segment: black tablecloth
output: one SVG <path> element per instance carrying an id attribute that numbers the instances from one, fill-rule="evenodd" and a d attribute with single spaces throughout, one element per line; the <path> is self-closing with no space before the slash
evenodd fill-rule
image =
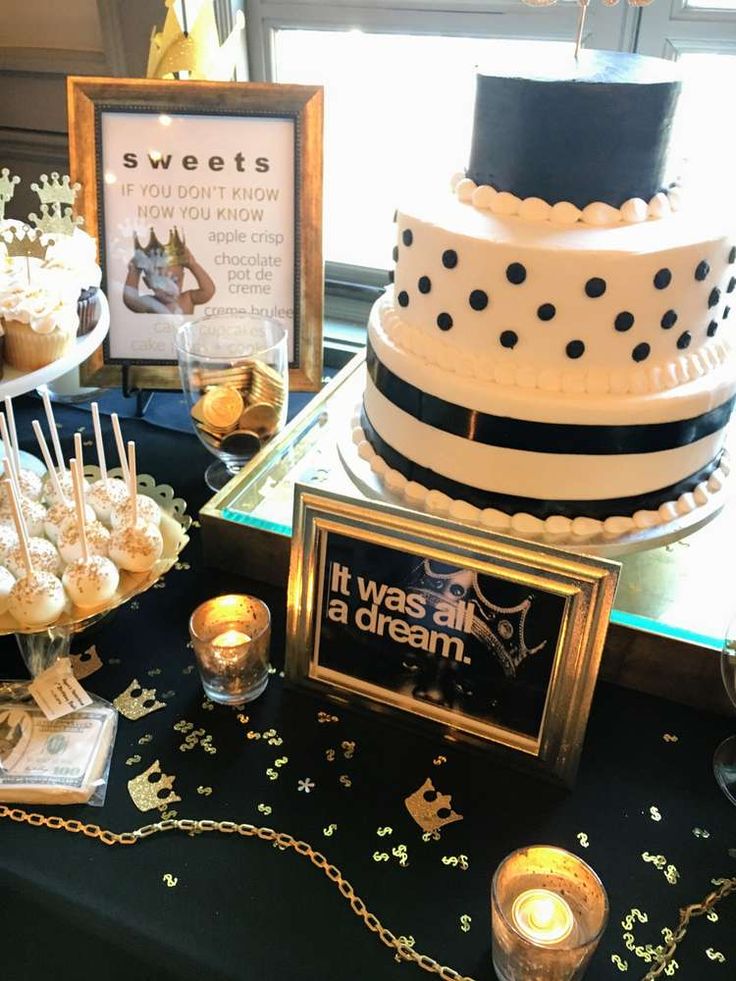
<path id="1" fill-rule="evenodd" d="M 164 582 L 76 641 L 75 652 L 95 644 L 104 666 L 83 683 L 89 690 L 111 700 L 135 678 L 164 696 L 167 707 L 136 722 L 120 719 L 105 807 L 32 808 L 124 831 L 160 818 L 156 811 L 140 814 L 127 793 L 127 782 L 158 759 L 164 772 L 175 776 L 176 816 L 253 822 L 289 832 L 325 853 L 389 930 L 414 938 L 416 948 L 477 979 L 491 979 L 489 881 L 501 858 L 520 845 L 555 843 L 576 852 L 596 869 L 609 891 L 611 919 L 588 975 L 600 979 L 643 977 L 648 965 L 626 946 L 621 920 L 635 907 L 648 916 L 648 923 L 634 922 L 635 945 L 659 944 L 662 929 L 676 924 L 678 907 L 705 896 L 713 878 L 736 875 L 736 812 L 720 793 L 711 774 L 712 751 L 736 723 L 602 683 L 596 693 L 577 785 L 570 794 L 498 766 L 490 755 L 452 747 L 384 720 L 333 707 L 283 685 L 284 592 L 202 566 L 200 532 L 193 527 L 191 544 Z M 304 859 L 254 838 L 176 833 L 156 836 L 129 847 L 110 847 L 81 836 L 5 822 L 0 822 L 0 963 L 3 979 L 269 979 L 384 979 L 420 977 L 417 967 L 401 964 L 363 925 L 328 879 Z M 265 695 L 240 712 L 210 704 L 203 696 L 187 637 L 188 614 L 201 600 L 225 591 L 250 591 L 268 601 L 274 616 L 272 655 L 276 669 Z M 209 495 L 201 476 L 210 458 L 192 434 L 162 428 L 168 396 L 159 396 L 154 422 L 130 420 L 125 434 L 138 440 L 139 469 L 173 485 L 195 514 Z M 716 922 L 698 919 L 677 955 L 680 976 L 689 979 L 736 978 L 736 899 L 723 902 Z M 465 818 L 445 829 L 439 841 L 425 842 L 402 802 L 429 776 Z M 89 412 L 64 407 L 57 412 L 63 446 L 69 454 L 75 430 L 92 439 Z M 25 674 L 12 637 L 0 640 L 0 674 L 15 678 Z M 30 423 L 40 404 L 28 397 L 15 404 L 22 444 L 31 450 Z M 182 720 L 206 731 L 217 753 L 186 746 Z M 673 885 L 644 855 L 663 855 L 679 876 Z M 468 870 L 441 862 L 443 857 L 466 855 Z M 409 859 L 404 868 L 391 852 L 403 844 Z M 280 744 L 254 737 L 273 729 Z M 338 722 L 319 721 L 320 711 L 338 715 Z"/>

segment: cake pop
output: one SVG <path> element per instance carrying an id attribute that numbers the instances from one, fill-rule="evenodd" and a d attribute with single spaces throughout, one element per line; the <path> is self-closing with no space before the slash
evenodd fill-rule
<path id="1" fill-rule="evenodd" d="M 9 598 L 10 593 L 15 582 L 15 578 L 6 567 L 0 565 L 0 615 L 4 614 L 8 610 Z"/>
<path id="2" fill-rule="evenodd" d="M 44 461 L 47 467 L 49 480 L 52 487 L 52 496 L 55 502 L 50 506 L 45 515 L 44 522 L 44 532 L 49 540 L 54 544 L 58 543 L 59 531 L 66 520 L 75 516 L 75 506 L 73 501 L 67 499 L 62 492 L 57 473 L 54 467 L 43 432 L 38 421 L 34 420 L 32 424 Z M 95 512 L 86 504 L 85 513 L 87 520 L 92 520 Z"/>
<path id="3" fill-rule="evenodd" d="M 61 581 L 51 573 L 35 569 L 28 545 L 28 535 L 18 503 L 14 486 L 10 480 L 6 479 L 2 482 L 11 501 L 11 511 L 19 540 L 19 545 L 23 555 L 23 568 L 21 577 L 12 585 L 8 598 L 8 608 L 10 613 L 23 627 L 42 627 L 53 623 L 64 610 L 66 599 Z"/>
<path id="4" fill-rule="evenodd" d="M 19 507 L 23 515 L 29 534 L 33 536 L 43 535 L 43 524 L 46 512 L 42 504 L 26 498 L 21 497 L 12 453 L 5 416 L 0 412 L 0 430 L 5 451 L 5 456 L 2 462 L 5 475 L 12 481 L 18 498 Z M 10 516 L 10 503 L 7 498 L 0 503 L 0 515 Z"/>
<path id="5" fill-rule="evenodd" d="M 58 551 L 64 562 L 69 563 L 79 559 L 82 554 L 82 542 L 76 512 L 64 521 L 59 531 L 57 542 Z M 88 520 L 87 513 L 90 509 L 85 506 L 85 528 L 88 550 L 91 555 L 107 556 L 109 551 L 111 536 L 110 532 L 97 519 Z"/>
<path id="6" fill-rule="evenodd" d="M 94 402 L 91 406 L 100 474 L 100 478 L 91 485 L 87 498 L 89 504 L 93 509 L 98 520 L 104 524 L 109 524 L 113 510 L 123 504 L 128 496 L 128 490 L 125 481 L 115 478 L 108 477 L 100 421 L 98 404 Z"/>
<path id="7" fill-rule="evenodd" d="M 77 457 L 72 463 L 71 469 L 75 493 L 76 519 L 81 555 L 68 565 L 63 576 L 63 584 L 74 604 L 83 608 L 97 607 L 108 603 L 114 596 L 119 583 L 119 574 L 115 565 L 106 557 L 99 555 L 92 555 L 89 548 L 83 502 L 81 460 Z"/>
<path id="8" fill-rule="evenodd" d="M 4 401 L 5 405 L 10 441 L 10 446 L 17 475 L 21 497 L 36 501 L 40 501 L 42 494 L 42 480 L 40 476 L 29 469 L 21 467 L 19 454 L 17 433 L 12 402 L 7 396 Z"/>
<path id="9" fill-rule="evenodd" d="M 143 572 L 149 570 L 161 556 L 163 549 L 163 541 L 159 530 L 156 525 L 139 519 L 137 507 L 137 496 L 134 492 L 137 478 L 135 454 L 135 445 L 132 441 L 128 443 L 128 485 L 132 503 L 130 524 L 115 529 L 111 537 L 109 554 L 111 559 L 122 569 L 133 572 Z"/>
<path id="10" fill-rule="evenodd" d="M 62 563 L 59 553 L 53 544 L 45 538 L 29 535 L 27 543 L 29 552 L 35 569 L 56 575 L 60 573 L 62 567 Z M 24 568 L 24 554 L 20 540 L 17 545 L 7 551 L 5 564 L 11 573 L 17 578 L 22 576 Z"/>
<path id="11" fill-rule="evenodd" d="M 5 564 L 8 552 L 18 544 L 18 537 L 12 521 L 3 521 L 0 521 L 0 564 Z"/>

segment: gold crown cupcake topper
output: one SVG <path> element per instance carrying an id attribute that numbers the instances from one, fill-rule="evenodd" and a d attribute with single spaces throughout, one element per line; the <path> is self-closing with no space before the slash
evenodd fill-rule
<path id="1" fill-rule="evenodd" d="M 166 707 L 166 703 L 156 700 L 156 689 L 146 689 L 141 686 L 137 679 L 133 679 L 128 688 L 114 699 L 113 704 L 123 716 L 130 720 L 135 721 L 159 709 Z"/>
<path id="2" fill-rule="evenodd" d="M 212 0 L 201 0 L 191 31 L 188 22 L 187 0 L 181 0 L 181 23 L 176 12 L 176 0 L 164 0 L 167 11 L 163 28 L 159 32 L 154 26 L 151 37 L 147 70 L 147 78 L 160 78 L 187 77 L 193 79 L 230 80 L 233 76 L 239 53 L 240 35 L 244 27 L 244 18 L 241 10 L 236 14 L 234 27 L 227 39 L 220 45 Z"/>
<path id="3" fill-rule="evenodd" d="M 144 813 L 165 804 L 169 805 L 182 799 L 174 793 L 172 788 L 176 777 L 167 775 L 161 770 L 159 760 L 156 760 L 148 769 L 128 782 L 128 791 L 137 808 Z M 162 795 L 162 791 L 170 792 Z"/>
<path id="4" fill-rule="evenodd" d="M 73 216 L 73 207 L 76 196 L 81 187 L 79 183 L 72 184 L 69 175 L 60 176 L 57 172 L 52 172 L 51 177 L 45 174 L 40 175 L 40 183 L 31 183 L 31 188 L 39 196 L 41 217 L 32 212 L 28 217 L 40 231 L 47 234 L 71 235 L 76 227 L 84 224 L 83 218 Z"/>
<path id="5" fill-rule="evenodd" d="M 84 219 L 80 216 L 74 217 L 71 207 L 62 208 L 61 204 L 57 203 L 50 206 L 46 204 L 41 205 L 41 217 L 33 213 L 29 214 L 29 218 L 41 233 L 48 234 L 71 235 L 75 228 L 84 224 Z"/>
<path id="6" fill-rule="evenodd" d="M 20 182 L 20 177 L 16 175 L 11 176 L 9 169 L 6 167 L 0 170 L 0 221 L 4 220 L 5 216 L 5 206 L 13 197 L 16 185 Z"/>
<path id="7" fill-rule="evenodd" d="M 27 259 L 34 258 L 45 260 L 47 251 L 51 243 L 50 241 L 42 242 L 42 236 L 40 230 L 35 230 L 26 225 L 21 225 L 3 233 L 0 237 L 5 244 L 7 256 L 12 258 L 23 257 Z"/>
<path id="8" fill-rule="evenodd" d="M 134 253 L 141 253 L 147 257 L 151 264 L 156 267 L 166 267 L 182 265 L 184 261 L 186 252 L 186 246 L 184 237 L 180 235 L 176 227 L 169 231 L 169 238 L 165 245 L 160 242 L 153 228 L 151 226 L 148 243 L 144 248 L 139 239 L 137 233 L 134 234 Z"/>
<path id="9" fill-rule="evenodd" d="M 72 184 L 69 175 L 60 176 L 58 172 L 52 172 L 51 177 L 45 174 L 40 175 L 40 184 L 33 182 L 30 187 L 38 196 L 41 203 L 48 205 L 55 204 L 73 206 L 77 194 L 81 187 L 79 183 Z"/>
<path id="10" fill-rule="evenodd" d="M 442 794 L 436 791 L 430 778 L 427 778 L 420 788 L 405 799 L 405 806 L 412 817 L 425 833 L 433 833 L 448 824 L 463 820 L 463 816 L 451 809 L 451 796 Z"/>

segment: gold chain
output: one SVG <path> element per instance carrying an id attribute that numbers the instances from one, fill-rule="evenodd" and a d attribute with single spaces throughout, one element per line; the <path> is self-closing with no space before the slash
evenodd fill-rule
<path id="1" fill-rule="evenodd" d="M 59 817 L 26 812 L 22 809 L 0 804 L 0 817 L 34 826 L 82 834 L 108 845 L 133 845 L 152 835 L 175 830 L 191 834 L 214 832 L 260 838 L 283 849 L 292 849 L 324 872 L 366 927 L 378 936 L 382 943 L 394 951 L 397 959 L 414 963 L 426 972 L 436 974 L 444 981 L 473 981 L 473 979 L 439 963 L 428 955 L 420 954 L 408 944 L 403 936 L 398 937 L 382 925 L 378 918 L 370 912 L 337 867 L 329 863 L 323 854 L 316 851 L 307 843 L 270 828 L 229 821 L 170 819 L 146 825 L 131 832 L 115 833 L 94 824 L 86 824 L 76 819 L 67 820 Z M 718 902 L 736 890 L 736 878 L 725 879 L 701 903 L 691 905 L 680 910 L 679 922 L 671 940 L 659 956 L 658 963 L 647 972 L 642 981 L 652 981 L 661 976 L 687 931 L 688 925 L 693 918 L 707 914 Z"/>
<path id="2" fill-rule="evenodd" d="M 673 933 L 671 939 L 658 958 L 658 963 L 647 972 L 642 981 L 653 981 L 661 975 L 672 958 L 678 945 L 683 939 L 687 931 L 689 924 L 692 919 L 706 914 L 721 900 L 736 890 L 736 878 L 723 879 L 717 889 L 712 892 L 699 904 L 693 904 L 681 909 L 677 928 Z"/>
<path id="3" fill-rule="evenodd" d="M 327 876 L 369 930 L 377 935 L 381 942 L 394 951 L 397 959 L 414 963 L 426 972 L 437 974 L 444 981 L 473 981 L 473 979 L 439 963 L 427 955 L 417 953 L 404 937 L 398 937 L 382 925 L 376 916 L 370 912 L 337 867 L 328 863 L 324 855 L 316 851 L 307 843 L 270 828 L 228 821 L 171 819 L 149 824 L 134 831 L 117 834 L 93 824 L 86 824 L 76 819 L 68 820 L 58 817 L 49 817 L 0 804 L 0 819 L 5 818 L 32 826 L 83 834 L 87 837 L 97 839 L 107 845 L 135 845 L 138 841 L 158 833 L 177 830 L 191 834 L 213 832 L 259 838 L 264 841 L 271 842 L 282 849 L 291 849 L 307 859 Z"/>

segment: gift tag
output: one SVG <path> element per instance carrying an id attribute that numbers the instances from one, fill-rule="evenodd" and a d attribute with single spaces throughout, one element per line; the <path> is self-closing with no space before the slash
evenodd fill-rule
<path id="1" fill-rule="evenodd" d="M 90 704 L 92 700 L 79 683 L 74 676 L 69 658 L 59 658 L 55 663 L 35 678 L 27 689 L 47 719 L 51 721 L 62 717 Z"/>

